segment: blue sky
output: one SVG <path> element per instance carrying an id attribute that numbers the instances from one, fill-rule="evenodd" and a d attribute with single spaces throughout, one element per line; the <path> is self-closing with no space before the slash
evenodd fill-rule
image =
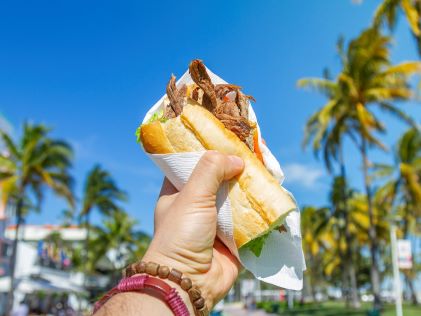
<path id="1" fill-rule="evenodd" d="M 15 1 L 0 3 L 0 111 L 14 125 L 13 135 L 18 136 L 23 120 L 46 123 L 54 128 L 54 136 L 67 139 L 74 147 L 76 155 L 73 170 L 78 183 L 76 191 L 79 196 L 86 172 L 97 162 L 112 172 L 116 180 L 131 196 L 126 210 L 140 222 L 140 228 L 152 233 L 153 209 L 163 176 L 135 143 L 134 132 L 145 112 L 165 92 L 165 86 L 171 73 L 181 76 L 192 58 L 202 58 L 208 67 L 227 81 L 243 86 L 245 92 L 254 96 L 257 101 L 254 106 L 266 141 L 285 169 L 287 179 L 285 184 L 295 195 L 301 205 L 325 203 L 331 179 L 309 150 L 302 152 L 301 145 L 305 120 L 325 101 L 320 95 L 296 89 L 296 82 L 300 77 L 319 76 L 325 66 L 337 71 L 339 61 L 335 54 L 335 42 L 342 33 L 348 40 L 368 25 L 378 1 L 368 1 L 356 6 L 351 0 L 307 1 L 121 1 Z M 416 59 L 414 44 L 405 23 L 401 18 L 393 51 L 393 61 Z M 58 223 L 60 212 L 66 205 L 54 197 L 48 196 L 41 214 L 29 215 L 28 224 Z M 360 159 L 355 150 L 347 144 L 347 160 L 352 185 L 361 189 Z M 391 146 L 403 130 L 403 125 L 384 116 L 390 132 L 382 138 Z M 421 107 L 417 104 L 406 104 L 402 106 L 419 120 L 421 116 Z M 390 155 L 372 152 L 373 161 L 391 161 Z"/>

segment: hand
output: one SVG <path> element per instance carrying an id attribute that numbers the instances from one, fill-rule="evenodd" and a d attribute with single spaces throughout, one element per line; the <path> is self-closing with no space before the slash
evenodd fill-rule
<path id="1" fill-rule="evenodd" d="M 240 158 L 235 156 L 227 156 L 214 151 L 209 151 L 202 156 L 185 187 L 179 193 L 166 178 L 165 178 L 155 212 L 155 234 L 150 246 L 143 259 L 145 261 L 152 261 L 179 270 L 192 279 L 193 283 L 199 287 L 209 310 L 222 298 L 224 297 L 232 286 L 239 273 L 240 265 L 238 261 L 222 243 L 216 237 L 217 212 L 216 207 L 216 194 L 220 185 L 224 180 L 228 180 L 239 174 L 243 170 L 244 164 Z"/>

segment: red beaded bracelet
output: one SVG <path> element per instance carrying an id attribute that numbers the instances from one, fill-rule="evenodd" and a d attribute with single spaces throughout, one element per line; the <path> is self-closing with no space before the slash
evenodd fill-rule
<path id="1" fill-rule="evenodd" d="M 93 314 L 95 314 L 110 298 L 119 293 L 126 292 L 140 292 L 145 289 L 150 289 L 156 292 L 161 299 L 168 305 L 173 312 L 175 316 L 190 316 L 186 305 L 181 298 L 175 288 L 170 287 L 167 283 L 158 278 L 152 277 L 148 275 L 141 275 L 122 279 L 117 286 L 112 289 L 102 297 L 99 301 L 95 303 Z"/>

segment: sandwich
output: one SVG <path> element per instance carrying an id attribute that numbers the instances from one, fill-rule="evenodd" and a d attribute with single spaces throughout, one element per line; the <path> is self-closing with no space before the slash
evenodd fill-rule
<path id="1" fill-rule="evenodd" d="M 214 84 L 211 79 L 203 62 L 199 60 L 193 60 L 189 66 L 189 72 L 194 84 L 176 86 L 176 79 L 172 74 L 166 89 L 166 97 L 163 108 L 159 111 L 153 114 L 149 121 L 139 126 L 136 133 L 137 138 L 147 153 L 154 154 L 165 154 L 213 150 L 230 155 L 236 155 L 242 158 L 245 164 L 244 169 L 241 174 L 229 181 L 229 191 L 228 195 L 232 212 L 233 229 L 234 241 L 238 249 L 245 247 L 251 250 L 256 256 L 260 256 L 263 245 L 269 234 L 274 230 L 285 231 L 283 222 L 287 214 L 297 208 L 295 201 L 265 166 L 265 160 L 261 149 L 259 133 L 256 122 L 249 119 L 250 100 L 254 101 L 253 97 L 244 94 L 239 86 L 231 84 Z"/>

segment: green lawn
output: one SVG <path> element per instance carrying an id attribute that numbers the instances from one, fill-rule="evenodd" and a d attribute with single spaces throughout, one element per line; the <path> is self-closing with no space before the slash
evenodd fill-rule
<path id="1" fill-rule="evenodd" d="M 299 307 L 299 305 L 295 305 L 293 310 L 289 311 L 283 310 L 279 311 L 279 315 L 292 316 L 307 316 L 311 315 L 320 316 L 334 316 L 338 315 L 351 316 L 367 316 L 367 312 L 370 308 L 370 304 L 364 304 L 362 308 L 358 310 L 348 309 L 340 302 L 329 302 L 321 304 Z M 405 305 L 403 314 L 406 316 L 417 316 L 421 315 L 421 306 L 416 307 L 409 305 Z M 382 311 L 381 316 L 395 316 L 395 309 L 394 305 L 385 305 L 383 312 Z"/>

